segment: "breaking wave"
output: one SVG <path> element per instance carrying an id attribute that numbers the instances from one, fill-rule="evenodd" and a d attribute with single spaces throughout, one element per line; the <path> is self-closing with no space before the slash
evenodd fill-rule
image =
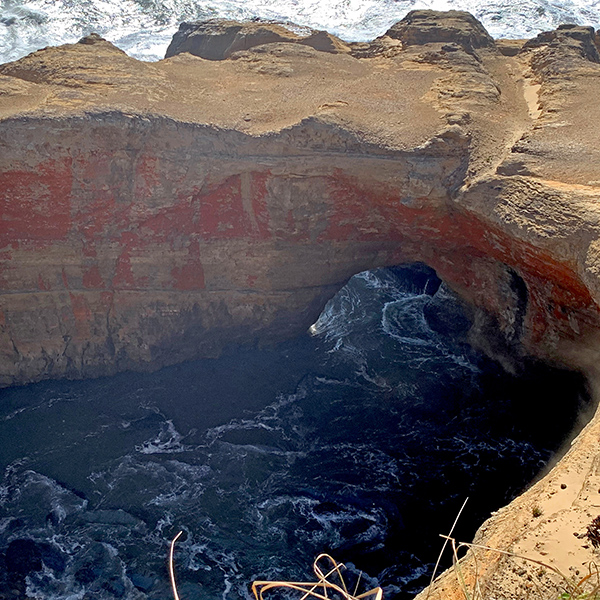
<path id="1" fill-rule="evenodd" d="M 466 10 L 478 17 L 494 37 L 522 38 L 531 37 L 542 31 L 553 29 L 564 22 L 600 27 L 600 7 L 595 0 L 464 0 L 306 0 L 30 0 L 6 0 L 0 4 L 0 63 L 15 60 L 43 46 L 72 43 L 91 32 L 99 33 L 135 58 L 152 61 L 162 59 L 173 35 L 182 21 L 213 18 L 246 19 L 259 18 L 287 22 L 329 31 L 348 41 L 368 41 L 382 34 L 392 25 L 413 9 Z"/>

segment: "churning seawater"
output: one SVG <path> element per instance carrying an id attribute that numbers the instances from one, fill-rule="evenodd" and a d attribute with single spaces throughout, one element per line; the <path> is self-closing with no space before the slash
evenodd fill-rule
<path id="1" fill-rule="evenodd" d="M 379 36 L 413 9 L 466 10 L 478 17 L 494 37 L 522 38 L 535 36 L 542 31 L 553 29 L 563 22 L 600 27 L 600 0 L 222 0 L 0 0 L 0 63 L 16 59 L 44 46 L 72 43 L 90 32 L 99 33 L 134 57 L 144 60 L 158 60 L 164 57 L 165 51 L 180 22 L 218 17 L 244 20 L 257 17 L 327 30 L 349 41 L 367 41 Z"/>
<path id="2" fill-rule="evenodd" d="M 186 534 L 177 547 L 176 562 L 181 597 L 186 600 L 247 599 L 252 579 L 307 579 L 315 555 L 326 550 L 352 570 L 365 570 L 364 585 L 384 585 L 386 599 L 406 597 L 426 585 L 440 545 L 438 534 L 447 531 L 465 497 L 471 497 L 457 536 L 470 539 L 479 523 L 522 489 L 550 458 L 575 423 L 584 386 L 578 376 L 531 365 L 526 376 L 513 377 L 464 343 L 468 320 L 460 304 L 429 268 L 417 266 L 372 271 L 355 276 L 329 304 L 310 333 L 270 350 L 238 349 L 219 359 L 190 362 L 151 374 L 127 374 L 80 382 L 54 381 L 0 391 L 0 550 L 0 595 L 48 600 L 170 598 L 166 561 L 169 541 L 181 528 Z"/>

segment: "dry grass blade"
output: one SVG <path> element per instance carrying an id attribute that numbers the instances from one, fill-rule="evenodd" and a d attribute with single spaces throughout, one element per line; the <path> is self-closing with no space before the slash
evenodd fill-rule
<path id="1" fill-rule="evenodd" d="M 559 569 L 542 561 L 528 557 L 508 551 L 498 549 L 483 545 L 463 542 L 461 542 L 456 546 L 457 550 L 463 547 L 470 549 L 478 549 L 495 552 L 507 556 L 520 559 L 539 565 L 559 575 L 565 582 L 569 582 L 568 577 L 562 573 Z M 440 537 L 447 538 L 448 536 L 441 535 Z M 572 591 L 576 591 L 572 585 Z M 456 545 L 456 540 L 452 540 Z"/>
<path id="2" fill-rule="evenodd" d="M 473 589 L 469 591 L 461 566 L 461 562 L 458 558 L 458 552 L 462 547 L 472 551 L 477 550 L 489 551 L 537 565 L 557 575 L 561 582 L 561 587 L 566 591 L 559 597 L 571 600 L 600 600 L 598 594 L 600 590 L 600 573 L 590 565 L 590 573 L 579 580 L 575 581 L 566 575 L 559 569 L 545 562 L 519 554 L 479 544 L 460 542 L 449 536 L 441 535 L 441 537 L 451 544 L 453 555 L 453 566 L 459 585 L 466 600 L 480 600 L 484 597 L 479 585 L 478 564 L 477 555 L 473 551 L 472 558 L 475 564 L 474 571 L 474 582 Z M 583 586 L 587 583 L 592 583 L 592 591 L 585 591 Z M 592 582 L 595 577 L 596 581 Z"/>
<path id="3" fill-rule="evenodd" d="M 345 568 L 344 563 L 338 563 L 327 554 L 320 554 L 314 562 L 313 569 L 317 577 L 317 582 L 255 581 L 252 585 L 252 590 L 256 600 L 263 600 L 263 594 L 267 591 L 275 589 L 289 589 L 302 593 L 300 600 L 305 600 L 309 597 L 316 598 L 320 600 L 333 600 L 336 594 L 339 600 L 382 600 L 383 594 L 380 586 L 356 596 L 356 592 L 358 588 L 358 581 L 353 595 L 349 593 L 341 570 Z M 176 542 L 184 531 L 180 531 L 171 542 L 168 565 L 174 600 L 180 600 L 175 579 L 174 562 L 174 550 Z M 325 573 L 319 563 L 324 561 L 329 561 L 331 568 Z M 334 583 L 329 579 L 335 575 L 339 581 L 339 584 Z M 328 592 L 334 595 L 329 597 Z"/>
<path id="4" fill-rule="evenodd" d="M 169 561 L 169 572 L 174 598 L 176 600 L 180 600 L 177 589 L 176 584 L 175 577 L 173 560 L 175 543 L 183 533 L 181 530 L 175 537 L 172 541 L 170 546 Z"/>
<path id="5" fill-rule="evenodd" d="M 346 567 L 342 563 L 338 563 L 327 554 L 320 554 L 314 562 L 313 569 L 317 577 L 317 581 L 308 583 L 304 582 L 264 581 L 255 581 L 251 587 L 256 600 L 263 600 L 264 592 L 278 588 L 294 590 L 302 594 L 300 600 L 306 600 L 309 596 L 321 600 L 333 600 L 336 594 L 340 600 L 382 600 L 383 593 L 381 588 L 377 587 L 357 596 L 358 581 L 353 595 L 349 593 L 341 571 Z M 171 541 L 168 565 L 174 600 L 180 600 L 175 579 L 174 562 L 174 550 L 176 542 L 183 533 L 181 530 Z M 325 561 L 329 562 L 331 567 L 329 571 L 324 572 L 319 563 Z M 339 585 L 329 579 L 335 575 L 339 581 Z M 334 593 L 334 596 L 328 596 L 328 592 Z"/>
<path id="6" fill-rule="evenodd" d="M 317 577 L 317 582 L 258 581 L 252 583 L 252 590 L 256 600 L 264 600 L 264 593 L 276 589 L 288 589 L 301 593 L 300 600 L 305 600 L 309 597 L 321 600 L 330 600 L 334 597 L 344 600 L 382 600 L 383 594 L 381 587 L 377 587 L 356 596 L 356 589 L 353 595 L 348 590 L 341 571 L 346 567 L 342 563 L 338 563 L 327 554 L 321 554 L 315 560 L 313 569 Z M 323 570 L 319 562 L 328 562 L 331 568 Z M 339 584 L 330 580 L 334 576 L 338 579 Z"/>
<path id="7" fill-rule="evenodd" d="M 452 538 L 448 537 L 451 536 L 466 505 L 469 499 L 468 496 L 463 503 L 458 513 L 448 534 L 448 536 L 445 540 L 436 562 L 431 578 L 426 599 L 428 599 L 431 593 L 432 587 L 433 582 L 436 576 L 442 556 L 444 552 L 448 542 Z"/>

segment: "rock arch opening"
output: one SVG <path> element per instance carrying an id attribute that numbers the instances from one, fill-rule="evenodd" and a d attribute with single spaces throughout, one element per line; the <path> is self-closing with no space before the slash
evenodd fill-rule
<path id="1" fill-rule="evenodd" d="M 509 286 L 515 297 L 514 339 L 495 335 L 489 343 L 503 360 L 496 360 L 472 345 L 471 330 L 481 315 L 453 292 L 430 267 L 420 262 L 366 271 L 355 275 L 329 302 L 309 332 L 324 341 L 328 351 L 353 368 L 355 377 L 381 389 L 381 419 L 403 433 L 390 435 L 397 449 L 419 474 L 400 484 L 402 491 L 394 501 L 397 532 L 386 540 L 385 551 L 357 555 L 354 547 L 344 556 L 374 573 L 383 564 L 402 581 L 398 597 L 408 597 L 428 583 L 426 571 L 416 569 L 414 559 L 435 561 L 440 546 L 438 534 L 449 527 L 464 498 L 471 498 L 456 532 L 458 539 L 470 540 L 489 515 L 512 500 L 559 460 L 569 443 L 587 422 L 594 405 L 586 379 L 581 373 L 560 368 L 529 356 L 506 360 L 511 342 L 516 343 L 527 307 L 528 295 L 526 284 L 514 270 L 507 269 Z M 409 564 L 413 569 L 410 576 L 399 564 Z M 390 403 L 396 403 L 394 418 L 388 412 Z M 486 327 L 491 327 L 495 319 L 487 316 Z M 367 431 L 373 429 L 358 417 Z M 478 343 L 484 327 L 476 333 Z M 378 433 L 386 435 L 386 426 Z"/>

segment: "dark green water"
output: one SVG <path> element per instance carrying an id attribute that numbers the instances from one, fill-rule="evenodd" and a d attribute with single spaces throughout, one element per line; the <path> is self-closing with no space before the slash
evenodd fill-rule
<path id="1" fill-rule="evenodd" d="M 329 305 L 312 332 L 272 350 L 238 349 L 219 359 L 192 362 L 148 375 L 128 373 L 92 381 L 50 382 L 0 391 L 0 595 L 54 600 L 103 598 L 154 599 L 170 597 L 166 563 L 169 540 L 181 529 L 186 533 L 177 548 L 176 565 L 183 600 L 248 598 L 252 579 L 307 579 L 316 554 L 327 551 L 354 570 L 364 570 L 366 585 L 384 585 L 386 598 L 405 597 L 425 586 L 440 546 L 439 533 L 446 533 L 465 497 L 471 497 L 457 535 L 469 539 L 479 523 L 523 488 L 542 468 L 574 426 L 585 391 L 581 377 L 532 365 L 525 376 L 514 378 L 464 344 L 465 317 L 430 270 L 397 268 L 358 275 Z"/>

